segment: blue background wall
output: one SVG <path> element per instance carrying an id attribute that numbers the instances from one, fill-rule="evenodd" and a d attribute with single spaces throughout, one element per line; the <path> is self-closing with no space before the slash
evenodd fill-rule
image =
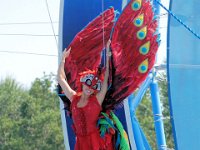
<path id="1" fill-rule="evenodd" d="M 200 121 L 200 40 L 187 30 L 179 23 L 171 17 L 169 21 L 168 36 L 168 71 L 169 83 L 170 87 L 169 89 L 171 109 L 175 140 L 176 145 L 176 149 L 183 150 L 199 150 L 200 140 L 200 127 L 199 129 Z M 175 0 L 171 2 L 171 8 L 172 12 L 176 14 L 182 21 L 188 25 L 195 31 L 200 34 L 200 1 L 198 0 L 182 1 L 184 0 Z"/>

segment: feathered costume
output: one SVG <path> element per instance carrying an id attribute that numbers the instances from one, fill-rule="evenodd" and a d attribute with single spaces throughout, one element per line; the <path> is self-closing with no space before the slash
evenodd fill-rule
<path id="1" fill-rule="evenodd" d="M 112 55 L 110 65 L 109 88 L 102 106 L 102 112 L 109 112 L 117 106 L 138 87 L 145 79 L 155 62 L 155 57 L 159 43 L 159 35 L 157 31 L 157 21 L 150 1 L 146 0 L 131 0 L 117 20 L 114 26 L 115 15 L 114 8 L 111 8 L 105 11 L 90 23 L 81 31 L 77 34 L 72 42 L 68 47 L 72 48 L 70 55 L 66 60 L 65 65 L 65 71 L 68 82 L 72 89 L 78 90 L 78 86 L 77 82 L 79 77 L 79 74 L 87 69 L 94 70 L 100 66 L 101 60 L 101 53 L 104 48 L 103 41 L 107 41 L 111 36 L 111 47 Z M 112 133 L 113 130 L 116 135 L 115 142 L 115 149 L 129 149 L 127 137 L 120 122 L 112 112 L 110 113 L 102 113 L 102 114 L 98 121 L 98 126 L 100 131 L 100 135 L 104 136 L 108 133 Z M 60 96 L 64 103 L 66 109 L 70 111 L 70 101 L 64 96 Z M 102 22 L 102 15 L 104 19 Z"/>

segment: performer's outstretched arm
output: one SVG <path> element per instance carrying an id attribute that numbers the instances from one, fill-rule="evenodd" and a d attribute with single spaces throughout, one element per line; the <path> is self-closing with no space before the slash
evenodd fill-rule
<path id="1" fill-rule="evenodd" d="M 110 39 L 107 43 L 106 48 L 106 70 L 103 83 L 101 89 L 101 91 L 96 95 L 97 99 L 98 100 L 100 104 L 102 104 L 106 94 L 108 88 L 108 84 L 109 70 L 109 60 L 111 55 L 110 48 L 111 41 Z"/>
<path id="2" fill-rule="evenodd" d="M 69 100 L 72 101 L 72 97 L 77 93 L 73 90 L 72 90 L 67 81 L 64 69 L 65 59 L 69 56 L 71 48 L 70 48 L 67 50 L 65 49 L 62 56 L 62 59 L 59 66 L 57 76 L 58 83 L 59 83 L 61 87 L 64 92 L 64 93 Z"/>

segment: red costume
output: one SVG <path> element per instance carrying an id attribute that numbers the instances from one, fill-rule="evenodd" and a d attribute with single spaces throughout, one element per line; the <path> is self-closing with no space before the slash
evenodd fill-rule
<path id="1" fill-rule="evenodd" d="M 97 100 L 96 96 L 91 96 L 88 100 L 87 104 L 86 105 L 82 107 L 78 107 L 77 104 L 79 102 L 80 98 L 80 96 L 76 96 L 78 95 L 74 96 L 71 106 L 72 116 L 72 118 L 74 122 L 74 129 L 76 136 L 76 141 L 75 150 L 114 150 L 113 145 L 112 139 L 112 135 L 110 134 L 106 134 L 104 138 L 101 138 L 100 135 L 99 130 L 97 126 L 97 121 L 99 117 L 100 113 L 102 109 L 98 101 Z"/>

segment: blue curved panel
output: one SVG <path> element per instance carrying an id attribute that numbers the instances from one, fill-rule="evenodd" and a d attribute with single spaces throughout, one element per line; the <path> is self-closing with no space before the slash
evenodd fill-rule
<path id="1" fill-rule="evenodd" d="M 70 44 L 70 43 L 78 32 L 82 30 L 86 25 L 100 14 L 104 10 L 105 10 L 111 6 L 113 7 L 120 12 L 122 8 L 122 4 L 128 0 L 111 0 L 107 1 L 101 0 L 61 0 L 60 25 L 60 51 L 61 51 Z M 69 146 L 65 146 L 67 147 L 65 148 L 70 147 L 70 149 L 74 149 L 75 140 L 75 136 L 73 132 L 71 127 L 72 125 L 72 120 L 66 115 L 65 114 L 66 123 L 67 122 L 66 127 L 68 135 L 69 139 L 68 137 Z M 116 114 L 118 115 L 124 126 L 126 129 L 126 122 L 124 108 L 123 108 L 116 110 Z"/>
<path id="2" fill-rule="evenodd" d="M 176 149 L 183 150 L 198 150 L 200 141 L 200 131 L 199 127 L 200 121 L 200 115 L 199 111 L 200 101 L 200 53 L 200 43 L 198 38 L 187 30 L 181 24 L 171 17 L 170 17 L 169 21 L 168 36 L 168 78 L 169 86 L 170 104 L 174 133 Z M 177 15 L 183 22 L 189 26 L 198 33 L 200 33 L 200 17 L 199 12 L 200 0 L 192 0 L 185 2 L 181 0 L 177 0 L 175 1 L 171 1 L 171 11 Z"/>

